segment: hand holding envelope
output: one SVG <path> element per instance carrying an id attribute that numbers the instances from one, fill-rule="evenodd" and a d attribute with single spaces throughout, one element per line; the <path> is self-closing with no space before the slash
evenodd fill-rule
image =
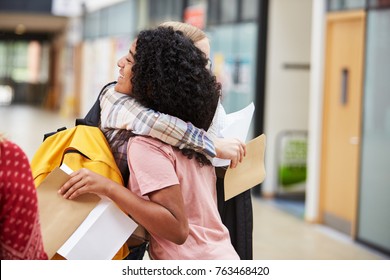
<path id="1" fill-rule="evenodd" d="M 85 259 L 89 260 L 98 259 L 111 259 L 137 227 L 136 223 L 116 206 L 112 201 L 105 198 L 102 199 L 98 196 L 94 194 L 85 194 L 73 200 L 64 199 L 61 195 L 58 194 L 58 189 L 70 178 L 69 174 L 73 171 L 64 164 L 59 168 L 54 169 L 44 180 L 37 189 L 39 211 L 44 247 L 49 259 L 58 253 L 65 258 L 71 260 L 76 260 Z"/>
<path id="2" fill-rule="evenodd" d="M 58 167 L 51 172 L 39 186 L 37 189 L 38 205 L 43 240 L 45 251 L 47 252 L 49 259 L 52 258 L 57 251 L 73 233 L 79 226 L 101 199 L 97 195 L 89 194 L 73 201 L 64 199 L 62 196 L 57 193 L 58 190 L 70 177 L 65 170 Z"/>
<path id="3" fill-rule="evenodd" d="M 241 163 L 238 164 L 236 168 L 228 168 L 225 174 L 224 184 L 225 194 L 225 201 L 261 183 L 265 178 L 264 155 L 265 151 L 266 139 L 264 133 L 246 144 L 246 155 Z M 245 143 L 254 111 L 254 104 L 250 103 L 248 106 L 238 111 L 226 115 L 225 125 L 221 133 L 224 138 L 236 138 Z M 231 165 L 229 160 L 214 158 L 212 163 L 215 167 Z"/>
<path id="4" fill-rule="evenodd" d="M 224 183 L 225 197 L 225 201 L 263 182 L 265 178 L 264 155 L 265 150 L 266 138 L 264 134 L 263 134 L 248 142 L 246 148 L 247 152 L 242 162 L 238 164 L 236 168 L 228 168 L 225 174 Z"/>

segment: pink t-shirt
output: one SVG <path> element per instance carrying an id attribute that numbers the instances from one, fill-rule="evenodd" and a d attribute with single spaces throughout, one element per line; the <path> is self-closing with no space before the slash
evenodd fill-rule
<path id="1" fill-rule="evenodd" d="M 205 166 L 201 167 L 195 159 L 190 160 L 178 150 L 156 139 L 138 136 L 130 139 L 128 149 L 130 174 L 129 187 L 134 193 L 148 200 L 148 193 L 174 185 L 180 184 L 189 224 L 189 236 L 184 244 L 179 245 L 155 235 L 151 235 L 150 248 L 150 254 L 153 259 L 174 259 L 179 260 L 194 259 L 211 259 L 215 260 L 222 259 L 240 259 L 231 243 L 228 230 L 223 224 L 217 209 L 216 192 L 216 178 L 213 166 Z"/>

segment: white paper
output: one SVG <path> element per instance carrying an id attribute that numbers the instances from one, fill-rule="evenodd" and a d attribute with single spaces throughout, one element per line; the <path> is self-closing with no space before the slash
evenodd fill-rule
<path id="1" fill-rule="evenodd" d="M 240 140 L 245 143 L 249 130 L 255 107 L 254 106 L 253 102 L 246 107 L 240 110 L 226 115 L 225 123 L 225 127 L 221 131 L 221 135 L 225 138 L 236 138 Z M 222 159 L 218 158 L 214 158 L 212 164 L 217 167 L 220 166 L 226 166 L 230 165 L 230 160 Z"/>
<path id="2" fill-rule="evenodd" d="M 67 241 L 63 245 L 57 252 L 68 260 L 108 260 L 112 259 L 126 241 L 131 235 L 137 227 L 136 223 L 122 211 L 110 200 L 106 198 L 103 198 L 79 227 Z"/>
<path id="3" fill-rule="evenodd" d="M 62 166 L 61 164 L 60 169 L 69 175 L 74 172 L 73 171 L 69 166 L 68 166 L 64 163 L 62 163 Z"/>

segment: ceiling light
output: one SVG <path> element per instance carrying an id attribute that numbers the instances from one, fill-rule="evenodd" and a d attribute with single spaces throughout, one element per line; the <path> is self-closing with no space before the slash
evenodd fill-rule
<path id="1" fill-rule="evenodd" d="M 18 24 L 15 29 L 15 33 L 19 35 L 21 35 L 25 33 L 26 29 L 25 25 L 23 24 Z"/>

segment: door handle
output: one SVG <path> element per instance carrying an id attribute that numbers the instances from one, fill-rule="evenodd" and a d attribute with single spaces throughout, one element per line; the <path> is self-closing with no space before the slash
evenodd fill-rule
<path id="1" fill-rule="evenodd" d="M 348 101 L 348 91 L 349 75 L 349 71 L 347 68 L 343 68 L 341 72 L 341 93 L 340 100 L 342 105 L 346 105 Z"/>

